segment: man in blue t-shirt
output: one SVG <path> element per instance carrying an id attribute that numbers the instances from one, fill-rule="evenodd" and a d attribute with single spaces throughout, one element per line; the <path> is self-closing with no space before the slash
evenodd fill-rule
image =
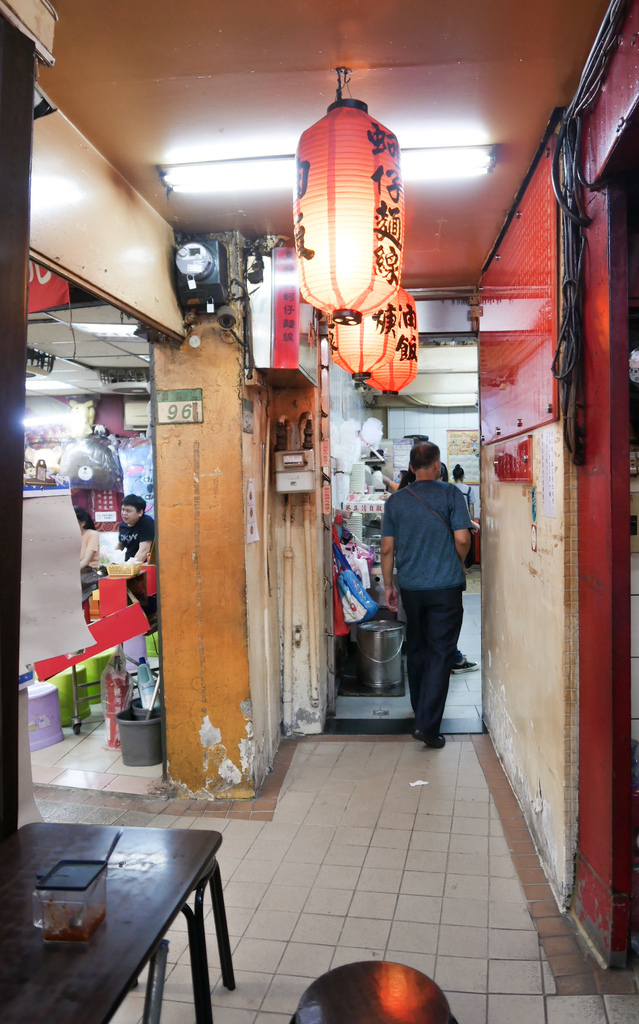
<path id="1" fill-rule="evenodd" d="M 407 666 L 411 701 L 415 716 L 414 737 L 435 748 L 444 747 L 445 741 L 440 728 L 463 617 L 462 594 L 465 584 L 465 576 L 462 563 L 470 547 L 470 521 L 466 501 L 457 487 L 440 481 L 441 464 L 439 447 L 424 441 L 412 447 L 409 464 L 416 477 L 415 482 L 391 494 L 386 503 L 382 528 L 381 561 L 387 607 L 393 611 L 397 611 L 398 595 L 392 584 L 393 567 L 395 563 L 403 605 L 406 613 Z"/>

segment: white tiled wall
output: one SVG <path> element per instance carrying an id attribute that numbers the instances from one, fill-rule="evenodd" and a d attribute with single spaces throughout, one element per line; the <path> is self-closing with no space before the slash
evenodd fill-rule
<path id="1" fill-rule="evenodd" d="M 442 454 L 442 460 L 446 463 L 447 439 L 447 430 L 479 429 L 479 413 L 475 407 L 429 407 L 421 409 L 412 408 L 388 409 L 388 436 L 390 440 L 400 439 L 409 434 L 427 435 L 431 441 L 439 446 Z M 473 496 L 476 510 L 478 507 L 478 487 L 473 487 Z M 447 466 L 452 481 L 452 464 Z"/>

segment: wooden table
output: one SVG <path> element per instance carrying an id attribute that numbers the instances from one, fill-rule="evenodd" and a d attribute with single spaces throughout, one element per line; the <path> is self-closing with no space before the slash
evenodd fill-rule
<path id="1" fill-rule="evenodd" d="M 32 895 L 37 876 L 46 872 L 62 859 L 103 859 L 115 832 L 113 827 L 78 824 L 36 823 L 25 826 L 0 845 L 0 1018 L 4 1024 L 103 1024 L 111 1018 L 196 886 L 209 877 L 216 864 L 215 853 L 223 838 L 216 832 L 126 827 L 107 868 L 107 917 L 87 944 L 44 943 L 41 931 L 33 926 Z"/>

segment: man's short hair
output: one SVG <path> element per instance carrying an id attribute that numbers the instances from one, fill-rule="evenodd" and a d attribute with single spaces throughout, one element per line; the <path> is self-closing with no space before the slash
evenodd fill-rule
<path id="1" fill-rule="evenodd" d="M 126 506 L 133 507 L 138 512 L 144 513 L 146 508 L 146 503 L 144 499 L 135 494 L 129 494 L 122 499 L 121 506 Z"/>
<path id="2" fill-rule="evenodd" d="M 422 469 L 429 469 L 438 461 L 440 461 L 440 450 L 438 446 L 430 442 L 421 442 L 412 448 L 410 454 L 410 464 L 414 471 Z"/>

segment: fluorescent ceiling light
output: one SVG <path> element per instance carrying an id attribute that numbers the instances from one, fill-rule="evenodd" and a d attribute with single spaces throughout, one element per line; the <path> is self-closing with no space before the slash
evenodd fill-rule
<path id="1" fill-rule="evenodd" d="M 176 192 L 220 192 L 259 191 L 279 189 L 292 191 L 295 179 L 295 156 L 276 156 L 176 165 L 161 170 L 161 176 L 164 184 Z"/>
<path id="2" fill-rule="evenodd" d="M 76 388 L 76 386 L 57 379 L 45 378 L 35 378 L 26 380 L 26 391 L 45 391 L 66 390 L 70 388 Z"/>
<path id="3" fill-rule="evenodd" d="M 163 183 L 173 191 L 186 193 L 256 191 L 279 189 L 292 190 L 295 178 L 295 157 L 291 156 L 263 157 L 174 165 L 159 169 Z M 471 177 L 485 174 L 492 170 L 495 162 L 495 148 L 490 146 L 461 146 L 463 147 L 408 149 L 402 150 L 402 172 L 404 181 L 443 180 Z M 92 325 L 75 324 L 82 329 Z"/>
<path id="4" fill-rule="evenodd" d="M 478 176 L 490 173 L 495 163 L 495 148 L 490 146 L 468 146 L 449 148 L 405 149 L 401 155 L 403 181 L 446 180 Z"/>
<path id="5" fill-rule="evenodd" d="M 133 338 L 139 327 L 138 323 L 128 324 L 116 323 L 112 324 L 100 323 L 79 323 L 75 322 L 70 325 L 74 328 L 98 337 L 111 338 Z M 147 339 L 140 339 L 145 341 Z"/>

